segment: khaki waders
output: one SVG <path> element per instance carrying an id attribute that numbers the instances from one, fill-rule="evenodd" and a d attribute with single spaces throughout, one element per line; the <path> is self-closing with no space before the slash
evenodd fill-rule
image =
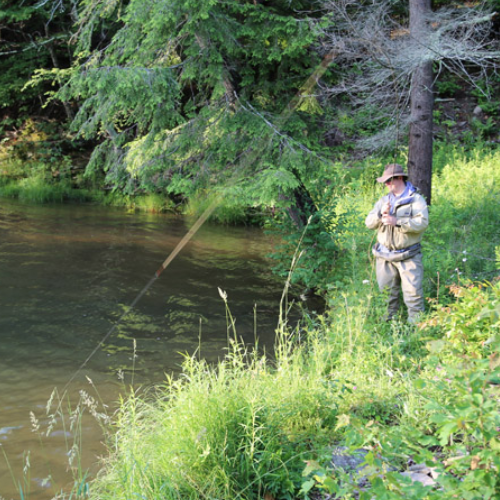
<path id="1" fill-rule="evenodd" d="M 409 322 L 415 321 L 421 312 L 425 310 L 424 304 L 423 283 L 423 275 L 422 254 L 420 252 L 408 259 L 399 261 L 388 261 L 381 258 L 376 258 L 376 274 L 379 287 L 381 291 L 387 290 L 389 292 L 388 307 L 388 319 L 391 319 L 398 312 L 400 304 L 399 293 L 401 288 L 403 294 L 403 298 L 408 310 L 408 318 Z"/>

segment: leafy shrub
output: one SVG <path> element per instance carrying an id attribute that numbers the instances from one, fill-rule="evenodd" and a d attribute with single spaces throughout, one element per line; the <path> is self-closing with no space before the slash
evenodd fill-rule
<path id="1" fill-rule="evenodd" d="M 314 486 L 331 494 L 364 499 L 376 498 L 399 499 L 487 499 L 500 497 L 500 480 L 498 474 L 500 463 L 500 404 L 499 399 L 500 367 L 500 282 L 490 285 L 476 285 L 455 287 L 456 302 L 447 308 L 440 308 L 421 325 L 422 333 L 435 329 L 443 333 L 443 338 L 429 342 L 429 356 L 420 362 L 421 377 L 414 381 L 415 394 L 420 400 L 418 418 L 402 420 L 399 426 L 385 426 L 373 421 L 367 422 L 364 415 L 347 417 L 342 424 L 345 430 L 343 442 L 350 452 L 362 448 L 366 450 L 365 463 L 362 473 L 351 476 L 316 462 L 305 467 L 303 492 L 307 497 Z M 433 470 L 431 484 L 424 486 L 407 472 L 402 474 L 410 463 L 422 464 Z M 358 482 L 362 477 L 364 485 Z"/>

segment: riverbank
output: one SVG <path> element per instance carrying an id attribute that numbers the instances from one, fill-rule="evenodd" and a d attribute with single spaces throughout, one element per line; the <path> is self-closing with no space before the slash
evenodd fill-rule
<path id="1" fill-rule="evenodd" d="M 369 251 L 372 235 L 363 226 L 364 216 L 380 193 L 367 178 L 347 187 L 335 205 L 344 222 L 334 235 L 338 250 L 335 260 L 335 277 L 326 289 L 327 311 L 319 316 L 306 312 L 299 328 L 288 327 L 284 315 L 276 334 L 275 352 L 249 351 L 238 342 L 238 327 L 231 320 L 231 290 L 221 290 L 220 300 L 227 304 L 226 328 L 231 337 L 226 358 L 211 365 L 197 355 L 185 358 L 182 373 L 145 393 L 131 393 L 106 427 L 108 450 L 95 479 L 89 480 L 82 470 L 76 476 L 71 496 L 100 500 L 139 497 L 150 500 L 187 498 L 250 499 L 318 498 L 321 494 L 342 497 L 412 499 L 492 498 L 500 493 L 497 470 L 500 465 L 499 407 L 500 357 L 500 286 L 497 280 L 500 256 L 499 213 L 500 155 L 498 151 L 454 149 L 437 158 L 430 223 L 423 245 L 428 311 L 418 326 L 407 325 L 404 316 L 391 323 L 380 322 L 386 308 L 374 280 Z M 329 466 L 333 447 L 367 451 L 363 482 L 359 483 L 347 471 Z M 404 474 L 413 464 L 425 464 L 430 473 L 428 487 Z M 307 266 L 307 259 L 295 264 Z"/>
<path id="2" fill-rule="evenodd" d="M 456 287 L 457 300 L 444 310 L 437 309 L 417 329 L 400 322 L 385 325 L 378 320 L 383 311 L 380 297 L 368 298 L 347 292 L 333 305 L 331 314 L 318 318 L 294 332 L 281 331 L 275 359 L 246 351 L 233 342 L 226 359 L 215 367 L 191 357 L 185 360 L 182 376 L 170 380 L 146 396 L 130 395 L 114 417 L 109 436 L 109 452 L 96 479 L 88 484 L 90 499 L 127 499 L 138 495 L 148 499 L 208 498 L 229 499 L 261 499 L 350 497 L 403 499 L 484 498 L 499 492 L 497 469 L 500 458 L 498 427 L 500 359 L 498 336 L 499 282 L 490 287 Z M 360 449 L 366 450 L 366 466 L 361 473 L 331 467 L 332 450 L 340 446 L 353 456 Z M 413 464 L 424 464 L 432 472 L 425 486 L 406 475 Z"/>
<path id="3" fill-rule="evenodd" d="M 188 201 L 180 201 L 176 202 L 164 195 L 156 193 L 129 195 L 96 186 L 80 187 L 68 179 L 54 177 L 46 172 L 36 174 L 23 177 L 13 177 L 9 175 L 0 175 L 0 197 L 18 199 L 23 202 L 40 204 L 53 203 L 83 203 L 104 206 L 121 207 L 131 212 L 166 213 L 199 216 L 212 203 L 214 198 L 207 193 L 202 193 Z M 221 224 L 236 225 L 252 225 L 263 226 L 266 209 L 260 207 L 251 207 L 221 198 L 217 206 L 209 218 L 213 221 Z"/>

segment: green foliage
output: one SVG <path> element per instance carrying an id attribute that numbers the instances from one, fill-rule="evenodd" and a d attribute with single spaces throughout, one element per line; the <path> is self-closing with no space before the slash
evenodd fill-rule
<path id="1" fill-rule="evenodd" d="M 476 133 L 479 138 L 483 139 L 487 139 L 492 137 L 496 135 L 498 131 L 498 126 L 491 116 L 488 116 L 485 121 L 480 120 L 476 118 L 472 119 L 471 126 L 472 130 Z M 496 107 L 500 107 L 500 100 Z"/>
<path id="2" fill-rule="evenodd" d="M 29 114 L 29 107 L 30 101 L 34 99 L 41 90 L 33 88 L 30 92 L 25 93 L 21 93 L 26 83 L 31 77 L 35 69 L 41 65 L 45 65 L 49 62 L 47 54 L 41 55 L 37 53 L 25 52 L 9 58 L 0 58 L 0 68 L 2 68 L 0 79 L 0 108 L 19 107 L 20 116 L 16 117 L 15 125 L 20 126 L 22 122 Z M 7 119 L 5 126 L 11 125 Z"/>
<path id="3" fill-rule="evenodd" d="M 461 90 L 462 90 L 462 86 L 458 79 L 453 75 L 447 75 L 446 78 L 442 78 L 436 81 L 436 90 L 439 96 L 444 97 L 451 97 Z"/>
<path id="4" fill-rule="evenodd" d="M 478 104 L 486 115 L 490 115 L 497 116 L 500 112 L 500 102 L 498 98 L 498 93 L 500 86 L 500 80 L 497 74 L 490 81 L 482 80 L 477 84 L 476 88 L 471 91 L 471 94 L 478 99 Z"/>
<path id="5" fill-rule="evenodd" d="M 116 420 L 117 432 L 120 437 L 114 446 L 115 461 L 109 462 L 98 483 L 94 483 L 90 490 L 90 498 L 129 498 L 139 491 L 144 498 L 205 498 L 209 496 L 219 498 L 260 498 L 271 493 L 275 498 L 292 499 L 300 481 L 303 458 L 310 453 L 310 440 L 318 437 L 335 419 L 335 406 L 327 389 L 316 381 L 292 352 L 282 351 L 281 371 L 272 370 L 268 360 L 255 354 L 250 355 L 234 344 L 226 360 L 214 368 L 192 358 L 186 358 L 182 377 L 169 381 L 157 391 L 152 401 L 129 397 Z"/>
<path id="6" fill-rule="evenodd" d="M 418 355 L 419 350 L 409 349 L 405 355 L 406 335 L 413 335 L 412 331 L 381 325 L 375 315 L 378 304 L 365 300 L 364 295 L 353 292 L 340 296 L 332 306 L 332 315 L 313 318 L 299 330 L 280 330 L 275 359 L 271 361 L 255 351 L 251 353 L 231 341 L 227 357 L 215 367 L 191 357 L 186 358 L 181 375 L 142 397 L 132 394 L 124 401 L 114 423 L 110 442 L 111 452 L 96 480 L 91 483 L 89 498 L 130 498 L 139 493 L 146 499 L 190 498 L 249 499 L 271 496 L 278 499 L 296 499 L 303 482 L 301 474 L 305 462 L 322 461 L 330 445 L 343 437 L 350 427 L 350 414 L 363 421 L 373 420 L 378 425 L 397 425 L 406 414 L 412 414 L 410 373 L 418 371 L 406 359 Z M 230 321 L 227 331 L 234 331 L 234 322 Z"/>
<path id="7" fill-rule="evenodd" d="M 345 294 L 336 304 L 330 317 L 319 317 L 308 324 L 302 342 L 294 338 L 299 332 L 281 330 L 274 361 L 270 361 L 256 352 L 250 353 L 231 341 L 228 357 L 216 366 L 208 366 L 205 362 L 186 357 L 181 377 L 169 380 L 154 392 L 141 398 L 131 393 L 117 415 L 110 443 L 111 453 L 97 479 L 90 484 L 89 498 L 130 498 L 139 493 L 146 499 L 190 498 L 249 499 L 271 496 L 278 499 L 296 498 L 303 482 L 301 474 L 305 461 L 319 460 L 332 443 L 342 438 L 349 427 L 349 413 L 365 421 L 371 418 L 379 424 L 396 425 L 405 413 L 412 413 L 409 395 L 412 386 L 401 369 L 406 363 L 402 350 L 405 342 L 401 332 L 377 324 L 376 317 L 367 321 L 367 311 L 372 315 L 373 304 L 360 295 Z M 235 328 L 232 322 L 227 329 Z"/>
<path id="8" fill-rule="evenodd" d="M 485 283 L 481 284 L 455 285 L 450 285 L 450 293 L 457 297 L 457 301 L 445 307 L 441 306 L 437 308 L 432 317 L 426 322 L 425 326 L 438 326 L 446 331 L 445 336 L 447 350 L 444 350 L 443 340 L 438 340 L 433 352 L 443 351 L 452 353 L 454 357 L 461 356 L 474 356 L 483 358 L 491 352 L 492 347 L 498 348 L 498 330 L 500 315 L 500 284 L 498 281 L 492 285 Z"/>
<path id="9" fill-rule="evenodd" d="M 145 195 L 140 195 L 132 197 L 123 197 L 123 201 L 120 203 L 116 201 L 108 204 L 112 205 L 125 205 L 130 209 L 154 213 L 173 212 L 174 208 L 172 201 L 160 194 L 149 194 Z"/>
<path id="10" fill-rule="evenodd" d="M 336 223 L 336 215 L 333 209 L 318 210 L 311 218 L 305 229 L 301 232 L 290 220 L 286 214 L 278 220 L 274 219 L 268 230 L 271 235 L 278 238 L 281 243 L 277 244 L 275 253 L 270 256 L 277 260 L 277 264 L 272 270 L 284 279 L 292 269 L 292 283 L 312 289 L 319 287 L 325 287 L 331 278 L 330 273 L 334 270 L 336 254 L 336 246 L 332 232 Z M 293 258 L 300 240 L 300 252 L 298 260 L 294 263 Z"/>
<path id="11" fill-rule="evenodd" d="M 332 279 L 332 274 L 336 268 L 338 253 L 337 237 L 344 232 L 344 217 L 338 206 L 341 192 L 339 186 L 345 183 L 346 179 L 339 165 L 330 165 L 324 162 L 317 167 L 318 175 L 305 185 L 299 186 L 292 185 L 295 189 L 290 191 L 296 198 L 296 202 L 288 204 L 292 207 L 288 212 L 283 208 L 279 211 L 275 211 L 267 221 L 266 230 L 277 240 L 275 252 L 270 256 L 277 261 L 274 271 L 280 276 L 284 278 L 293 270 L 290 276 L 292 284 L 298 284 L 307 288 L 324 290 Z M 306 174 L 291 178 L 292 182 L 301 177 L 310 177 Z M 298 214 L 293 211 L 294 205 L 302 208 Z M 299 258 L 295 259 L 296 252 L 300 252 Z M 300 222 L 296 219 L 301 216 L 304 219 Z M 328 177 L 327 184 L 321 181 Z M 287 192 L 282 188 L 283 194 Z"/>
<path id="12" fill-rule="evenodd" d="M 0 17 L 9 51 L 1 55 L 0 105 L 6 106 L 4 131 L 21 125 L 26 114 L 45 106 L 44 113 L 61 119 L 60 100 L 64 101 L 67 118 L 76 113 L 73 127 L 82 137 L 96 142 L 88 168 L 88 177 L 106 175 L 106 184 L 129 195 L 164 192 L 175 198 L 195 196 L 201 190 L 220 188 L 231 178 L 230 189 L 240 181 L 246 204 L 252 207 L 266 202 L 274 207 L 293 203 L 292 191 L 318 177 L 322 168 L 300 169 L 304 156 L 324 155 L 347 158 L 355 141 L 371 138 L 389 125 L 395 128 L 393 147 L 401 150 L 401 131 L 392 109 L 365 104 L 367 95 L 359 94 L 358 104 L 352 107 L 343 93 L 335 103 L 302 85 L 323 68 L 325 49 L 324 30 L 336 23 L 335 15 L 321 4 L 302 1 L 233 2 L 162 0 L 146 5 L 140 0 L 83 0 L 77 5 L 73 0 L 32 1 L 6 2 Z M 331 65 L 321 76 L 323 83 L 349 81 L 351 75 L 369 71 L 375 61 Z M 495 132 L 495 118 L 475 122 L 475 132 L 488 140 Z M 405 2 L 390 2 L 391 15 L 403 19 L 408 15 Z M 341 138 L 333 150 L 325 149 L 327 129 L 338 131 Z M 442 92 L 449 93 L 459 84 L 449 75 L 438 83 Z M 359 8 L 351 5 L 347 12 L 352 13 Z M 287 107 L 291 102 L 298 105 L 292 110 Z M 486 113 L 492 116 L 494 104 Z"/>
<path id="13" fill-rule="evenodd" d="M 198 217 L 213 203 L 217 201 L 217 206 L 212 214 L 210 215 L 209 220 L 221 224 L 230 225 L 262 225 L 265 220 L 265 214 L 260 206 L 248 207 L 244 201 L 235 197 L 222 197 L 218 198 L 203 191 L 199 191 L 197 195 L 190 198 L 183 211 L 186 215 Z"/>
<path id="14" fill-rule="evenodd" d="M 426 266 L 426 273 L 439 289 L 438 294 L 443 292 L 443 286 L 460 277 L 489 279 L 495 271 L 494 250 L 498 242 L 495 228 L 498 224 L 498 197 L 496 186 L 500 181 L 499 173 L 500 155 L 499 151 L 480 148 L 468 151 L 458 148 L 446 148 L 448 156 L 446 160 L 438 155 L 440 165 L 433 180 L 433 204 L 430 210 L 430 226 L 424 238 Z"/>
<path id="15" fill-rule="evenodd" d="M 27 177 L 33 169 L 40 170 L 45 163 L 45 170 L 55 173 L 64 164 L 63 171 L 67 166 L 69 160 L 67 152 L 76 152 L 77 145 L 68 140 L 57 123 L 53 121 L 37 121 L 27 118 L 13 135 L 14 140 L 5 139 L 0 145 L 0 160 L 3 164 L 3 173 L 14 178 L 19 177 Z M 36 162 L 37 166 L 33 167 Z"/>
<path id="16" fill-rule="evenodd" d="M 495 228 L 499 225 L 498 198 L 500 152 L 482 143 L 471 149 L 444 143 L 437 143 L 434 156 L 433 203 L 430 209 L 430 225 L 423 238 L 424 267 L 426 272 L 426 293 L 443 299 L 447 292 L 446 286 L 461 278 L 478 279 L 490 279 L 496 271 L 495 249 L 500 242 Z M 313 210 L 309 212 L 312 217 L 299 250 L 304 252 L 294 268 L 292 283 L 315 289 L 320 292 L 340 290 L 354 279 L 358 285 L 364 280 L 370 279 L 369 263 L 375 235 L 364 227 L 364 219 L 377 199 L 386 193 L 384 186 L 377 185 L 375 179 L 383 169 L 383 165 L 391 161 L 405 162 L 403 157 L 389 157 L 360 163 L 356 168 L 345 169 L 337 165 L 318 169 L 318 181 L 306 184 L 314 202 Z M 281 277 L 287 275 L 303 229 L 296 227 L 284 212 L 269 221 L 269 232 L 279 236 L 277 251 L 274 257 L 278 262 L 275 270 Z"/>
<path id="17" fill-rule="evenodd" d="M 499 306 L 500 286 L 499 282 L 489 286 L 456 287 L 457 302 L 448 308 L 438 310 L 421 326 L 423 335 L 432 328 L 445 337 L 428 343 L 429 355 L 419 363 L 420 376 L 413 381 L 415 391 L 411 396 L 420 400 L 414 407 L 418 414 L 417 419 L 401 421 L 401 425 L 380 425 L 380 421 L 371 420 L 367 423 L 365 416 L 346 416 L 341 424 L 345 431 L 343 441 L 351 454 L 363 447 L 366 453 L 364 465 L 356 474 L 347 475 L 344 471 L 330 468 L 318 462 L 310 462 L 304 471 L 303 493 L 307 496 L 314 486 L 330 494 L 363 498 L 418 499 L 422 498 L 437 499 L 465 498 L 469 499 L 498 498 L 500 491 L 498 472 L 500 460 L 498 383 L 500 379 Z M 431 485 L 425 486 L 404 469 L 409 461 L 427 466 L 433 471 Z M 357 486 L 361 479 L 364 486 Z"/>
<path id="18" fill-rule="evenodd" d="M 149 4 L 133 0 L 124 5 L 116 1 L 96 2 L 90 0 L 84 3 L 80 27 L 81 61 L 57 97 L 67 100 L 76 98 L 83 102 L 73 124 L 82 136 L 102 138 L 104 142 L 95 150 L 89 166 L 90 172 L 105 167 L 108 182 L 130 193 L 138 186 L 148 191 L 163 189 L 178 196 L 192 195 L 207 186 L 222 185 L 228 175 L 250 184 L 255 173 L 258 184 L 269 167 L 289 171 L 286 157 L 294 154 L 288 142 L 304 141 L 304 131 L 311 128 L 310 119 L 299 119 L 301 130 L 293 131 L 288 126 L 282 137 L 275 138 L 272 123 L 293 96 L 318 61 L 310 47 L 315 35 L 302 1 L 262 3 L 237 3 L 162 1 Z M 119 20 L 109 45 L 100 52 L 92 52 L 92 34 L 114 21 L 118 15 Z M 266 197 L 277 197 L 276 186 L 266 185 Z M 314 110 L 303 108 L 302 115 L 309 116 L 318 111 L 315 105 Z M 255 198 L 259 196 L 258 186 L 253 186 L 252 193 Z"/>
<path id="19" fill-rule="evenodd" d="M 40 82 L 27 88 L 26 84 L 34 73 L 41 68 L 49 69 L 68 65 L 68 50 L 67 41 L 71 24 L 72 4 L 67 0 L 56 2 L 28 0 L 21 2 L 5 0 L 0 11 L 0 27 L 2 31 L 2 42 L 0 54 L 0 133 L 5 129 L 12 130 L 13 126 L 17 128 L 29 117 L 38 114 L 45 101 L 44 93 L 51 90 L 53 82 Z M 63 120 L 60 103 L 53 103 L 51 107 L 45 110 L 44 115 Z"/>

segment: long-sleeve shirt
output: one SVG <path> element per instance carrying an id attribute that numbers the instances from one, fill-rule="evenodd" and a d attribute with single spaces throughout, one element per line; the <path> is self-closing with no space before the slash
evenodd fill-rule
<path id="1" fill-rule="evenodd" d="M 368 228 L 377 230 L 377 241 L 390 251 L 397 251 L 405 249 L 421 241 L 423 233 L 428 226 L 428 209 L 425 199 L 418 193 L 414 187 L 410 185 L 410 189 L 406 189 L 399 198 L 392 195 L 387 195 L 381 198 L 375 205 L 366 218 L 365 223 Z M 381 210 L 386 203 L 392 201 L 391 214 L 396 217 L 397 221 L 396 226 L 388 225 L 383 225 Z"/>

